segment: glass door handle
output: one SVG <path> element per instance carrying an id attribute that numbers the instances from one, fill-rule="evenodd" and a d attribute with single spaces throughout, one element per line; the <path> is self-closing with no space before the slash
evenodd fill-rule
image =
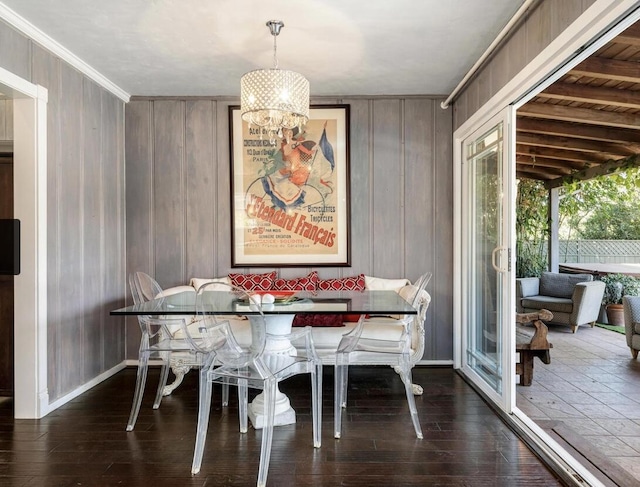
<path id="1" fill-rule="evenodd" d="M 502 273 L 506 273 L 508 270 L 504 268 L 498 266 L 496 262 L 497 254 L 498 256 L 499 252 L 506 251 L 507 247 L 503 246 L 499 246 L 495 248 L 494 248 L 491 255 L 491 262 L 492 266 L 496 272 Z"/>

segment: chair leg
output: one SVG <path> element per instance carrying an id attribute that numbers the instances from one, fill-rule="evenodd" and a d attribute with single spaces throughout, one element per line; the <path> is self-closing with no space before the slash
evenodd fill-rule
<path id="1" fill-rule="evenodd" d="M 571 327 L 572 333 L 576 333 L 577 332 L 578 326 L 576 325 L 571 325 Z"/>
<path id="2" fill-rule="evenodd" d="M 258 487 L 265 487 L 266 483 L 270 459 L 273 431 L 273 427 L 275 419 L 275 407 L 276 381 L 273 377 L 265 380 L 264 391 L 264 407 L 265 423 L 262 429 L 262 436 L 260 460 L 257 484 Z"/>
<path id="3" fill-rule="evenodd" d="M 225 383 L 223 384 L 222 385 L 222 407 L 228 407 L 229 401 L 229 384 Z"/>
<path id="4" fill-rule="evenodd" d="M 336 362 L 334 374 L 334 392 L 335 396 L 334 401 L 334 438 L 341 438 L 342 409 L 346 409 L 346 400 L 348 381 L 348 355 L 340 353 L 336 354 Z"/>
<path id="5" fill-rule="evenodd" d="M 163 394 L 165 389 L 169 374 L 170 364 L 169 366 L 170 358 L 170 354 L 171 353 L 167 352 L 162 354 L 163 364 L 161 369 L 160 378 L 156 394 L 153 405 L 153 409 L 158 409 L 162 400 Z"/>
<path id="6" fill-rule="evenodd" d="M 199 402 L 197 430 L 192 467 L 192 474 L 196 475 L 200 471 L 207 434 L 212 394 L 212 382 L 209 381 L 208 374 L 209 367 L 203 365 L 200 371 Z"/>
<path id="7" fill-rule="evenodd" d="M 412 380 L 411 365 L 408 360 L 402 366 L 402 368 L 400 376 L 404 384 L 409 408 L 416 435 L 418 439 L 423 439 L 423 435 L 420 424 L 412 386 Z"/>
<path id="8" fill-rule="evenodd" d="M 630 350 L 631 350 L 632 357 L 633 359 L 637 359 L 639 350 L 631 348 Z"/>
<path id="9" fill-rule="evenodd" d="M 312 390 L 312 406 L 313 428 L 313 443 L 315 448 L 319 448 L 321 444 L 322 407 L 322 364 L 318 363 L 311 372 Z"/>
<path id="10" fill-rule="evenodd" d="M 147 376 L 149 355 L 148 352 L 141 352 L 139 355 L 139 360 L 136 383 L 132 407 L 128 421 L 126 431 L 133 431 L 138 416 L 142 401 Z"/>
<path id="11" fill-rule="evenodd" d="M 248 386 L 246 380 L 238 379 L 238 397 L 239 413 L 240 433 L 247 433 L 248 429 Z M 223 384 L 223 391 L 225 385 L 228 391 L 228 384 Z"/>

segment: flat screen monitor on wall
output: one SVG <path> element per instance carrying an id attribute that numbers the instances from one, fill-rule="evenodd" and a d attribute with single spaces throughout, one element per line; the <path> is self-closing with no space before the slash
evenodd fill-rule
<path id="1" fill-rule="evenodd" d="M 16 275 L 20 274 L 20 221 L 15 219 L 0 219 L 0 275 Z"/>

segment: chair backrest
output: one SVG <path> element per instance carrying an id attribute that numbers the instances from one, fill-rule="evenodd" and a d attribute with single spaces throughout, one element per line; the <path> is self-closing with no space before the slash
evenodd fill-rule
<path id="1" fill-rule="evenodd" d="M 129 274 L 129 284 L 132 296 L 135 304 L 140 304 L 157 299 L 156 304 L 152 310 L 159 310 L 163 307 L 164 298 L 162 295 L 162 289 L 156 281 L 146 273 L 140 271 Z M 150 313 L 150 315 L 138 316 L 138 322 L 142 332 L 147 334 L 150 338 L 159 337 L 169 337 L 180 327 L 177 323 L 177 320 L 172 320 L 176 323 L 172 327 L 167 323 L 162 324 L 158 321 L 158 317 Z"/>
<path id="2" fill-rule="evenodd" d="M 244 367 L 251 363 L 264 352 L 267 337 L 266 330 L 266 322 L 259 297 L 250 295 L 247 291 L 229 284 L 213 282 L 202 285 L 197 291 L 196 298 L 197 327 L 185 325 L 185 337 L 195 351 L 215 356 L 216 364 L 239 368 Z M 238 307 L 238 315 L 248 311 L 252 332 L 252 341 L 249 347 L 241 347 L 235 338 L 229 321 L 222 315 L 211 314 L 217 309 L 228 306 L 230 302 Z"/>
<path id="3" fill-rule="evenodd" d="M 419 277 L 414 284 L 408 285 L 400 290 L 400 295 L 418 311 L 418 318 L 423 321 L 425 317 L 426 310 L 430 302 L 430 297 L 426 290 L 426 288 L 432 276 L 432 272 L 427 272 Z"/>
<path id="4" fill-rule="evenodd" d="M 134 300 L 134 304 L 139 304 L 150 301 L 157 298 L 162 297 L 162 289 L 158 283 L 150 276 L 143 272 L 135 272 L 129 275 L 129 282 L 132 294 Z"/>
<path id="5" fill-rule="evenodd" d="M 539 291 L 540 295 L 571 299 L 576 285 L 583 282 L 589 282 L 593 280 L 593 275 L 589 274 L 575 274 L 548 272 L 543 272 L 540 278 L 540 282 Z"/>

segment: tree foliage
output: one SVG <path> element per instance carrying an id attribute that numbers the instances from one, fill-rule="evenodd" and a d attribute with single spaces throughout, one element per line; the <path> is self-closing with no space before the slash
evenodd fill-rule
<path id="1" fill-rule="evenodd" d="M 564 185 L 560 190 L 559 217 L 559 231 L 561 238 L 568 239 L 575 238 L 599 240 L 619 239 L 640 240 L 640 168 L 627 168 L 613 174 L 584 181 L 575 181 Z M 548 192 L 543 183 L 539 181 L 523 179 L 518 184 L 516 215 L 516 234 L 517 244 L 516 273 L 517 277 L 526 277 L 539 275 L 547 266 L 545 247 L 548 239 Z"/>
<path id="2" fill-rule="evenodd" d="M 635 240 L 640 239 L 640 199 L 638 195 L 640 188 L 640 169 L 632 168 L 611 175 L 598 177 L 590 180 L 576 182 L 564 185 L 561 192 L 560 209 L 560 222 L 561 234 L 563 238 L 602 239 L 626 239 Z"/>
<path id="3" fill-rule="evenodd" d="M 548 193 L 541 181 L 524 179 L 520 181 L 518 185 L 516 209 L 516 277 L 523 277 L 539 276 L 547 267 L 545 247 L 548 237 Z"/>

